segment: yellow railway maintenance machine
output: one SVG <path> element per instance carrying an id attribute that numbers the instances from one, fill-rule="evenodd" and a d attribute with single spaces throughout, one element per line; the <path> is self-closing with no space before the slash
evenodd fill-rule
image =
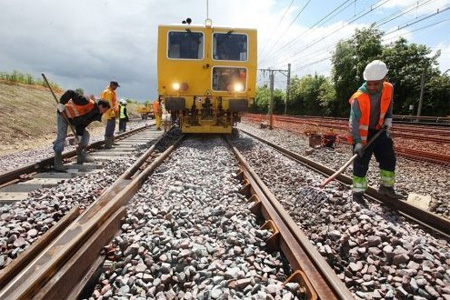
<path id="1" fill-rule="evenodd" d="M 160 25 L 158 29 L 158 92 L 165 104 L 167 110 L 179 117 L 181 132 L 186 133 L 231 133 L 233 125 L 240 120 L 241 114 L 246 111 L 254 99 L 256 90 L 257 54 L 257 31 L 252 29 L 213 27 L 208 18 L 204 26 L 184 24 L 176 25 Z"/>

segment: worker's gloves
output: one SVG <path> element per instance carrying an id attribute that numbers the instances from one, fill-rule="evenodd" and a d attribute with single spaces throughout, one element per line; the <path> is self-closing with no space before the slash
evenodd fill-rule
<path id="1" fill-rule="evenodd" d="M 392 122 L 392 118 L 386 118 L 384 122 L 384 124 L 383 128 L 385 129 L 387 137 L 390 138 L 391 138 L 391 132 Z"/>
<path id="2" fill-rule="evenodd" d="M 61 103 L 60 102 L 57 106 L 57 110 L 61 113 L 65 110 L 65 105 Z"/>
<path id="3" fill-rule="evenodd" d="M 355 153 L 353 154 L 358 154 L 359 157 L 362 157 L 364 153 L 363 145 L 361 143 L 357 143 L 354 148 L 353 152 Z"/>

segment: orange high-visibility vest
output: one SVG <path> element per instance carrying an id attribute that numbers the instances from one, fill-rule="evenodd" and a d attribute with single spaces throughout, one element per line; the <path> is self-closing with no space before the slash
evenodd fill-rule
<path id="1" fill-rule="evenodd" d="M 71 100 L 69 100 L 67 104 L 65 104 L 66 110 L 65 108 L 65 112 L 68 118 L 73 118 L 84 115 L 91 111 L 94 107 L 95 104 L 93 100 L 90 100 L 88 104 L 84 105 L 77 105 Z"/>
<path id="2" fill-rule="evenodd" d="M 153 110 L 155 115 L 157 114 L 161 114 L 162 112 L 160 104 L 158 100 L 155 100 L 153 104 Z"/>
<path id="3" fill-rule="evenodd" d="M 358 101 L 359 107 L 361 112 L 361 116 L 359 122 L 359 131 L 362 142 L 363 145 L 367 143 L 368 133 L 369 128 L 370 110 L 370 99 L 369 94 L 364 93 L 358 90 L 359 91 L 355 92 L 349 100 L 350 106 L 354 101 Z M 381 94 L 380 112 L 380 116 L 377 124 L 376 129 L 381 129 L 384 123 L 385 116 L 392 100 L 392 95 L 393 87 L 389 82 L 384 82 Z M 353 144 L 351 129 L 350 127 L 349 133 L 347 139 L 349 143 Z"/>
<path id="4" fill-rule="evenodd" d="M 108 120 L 116 117 L 116 114 L 120 113 L 119 112 L 118 102 L 117 99 L 116 92 L 113 90 L 108 86 L 101 94 L 100 98 L 106 100 L 110 103 L 111 108 L 107 110 L 104 114 L 106 119 Z"/>

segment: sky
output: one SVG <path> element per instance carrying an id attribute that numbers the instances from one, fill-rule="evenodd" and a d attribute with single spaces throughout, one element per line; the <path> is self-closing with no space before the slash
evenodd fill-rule
<path id="1" fill-rule="evenodd" d="M 39 77 L 41 72 L 64 89 L 83 88 L 87 94 L 99 95 L 112 79 L 119 82 L 118 97 L 142 101 L 153 100 L 157 95 L 156 52 L 157 44 L 157 26 L 161 24 L 176 24 L 190 16 L 194 24 L 203 24 L 207 16 L 206 0 L 167 0 L 163 1 L 149 0 L 63 0 L 0 0 L 0 72 L 11 72 L 15 70 Z M 350 38 L 357 28 L 367 27 L 374 23 L 385 33 L 382 43 L 389 44 L 402 36 L 410 42 L 426 45 L 432 50 L 432 56 L 441 48 L 441 55 L 438 59 L 440 71 L 444 72 L 450 68 L 450 0 L 341 0 L 337 1 L 303 0 L 209 0 L 208 12 L 214 26 L 254 28 L 258 29 L 258 68 L 286 69 L 291 62 L 291 76 L 302 76 L 315 73 L 327 76 L 331 75 L 331 56 L 337 41 Z M 276 72 L 276 87 L 285 88 L 286 76 Z M 260 71 L 257 84 L 263 84 L 269 80 L 267 75 Z"/>

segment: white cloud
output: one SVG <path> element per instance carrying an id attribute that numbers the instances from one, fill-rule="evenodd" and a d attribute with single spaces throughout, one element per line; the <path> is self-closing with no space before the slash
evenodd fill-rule
<path id="1" fill-rule="evenodd" d="M 411 15 L 426 14 L 424 13 L 436 12 L 437 9 L 442 9 L 450 4 L 450 0 L 434 0 L 428 1 L 406 0 L 391 0 L 382 6 L 384 8 L 404 8 L 408 7 L 411 8 L 417 6 L 419 7 L 417 9 L 413 9 L 407 14 Z"/>
<path id="2" fill-rule="evenodd" d="M 196 24 L 203 24 L 206 17 L 206 8 L 205 1 L 195 1 L 167 0 L 163 2 L 154 0 L 136 0 L 132 1 L 110 0 L 61 0 L 15 0 L 2 2 L 0 12 L 0 71 L 11 71 L 15 69 L 39 76 L 41 72 L 45 72 L 51 80 L 57 82 L 64 88 L 83 88 L 89 93 L 99 94 L 110 80 L 114 79 L 120 82 L 119 96 L 147 100 L 156 96 L 156 61 L 157 25 L 179 23 L 187 17 L 191 17 Z M 345 22 L 339 21 L 311 30 L 306 25 L 302 25 L 302 17 L 307 11 L 287 30 L 288 26 L 304 4 L 292 5 L 281 25 L 276 28 L 288 4 L 273 0 L 237 0 L 219 1 L 209 0 L 210 16 L 215 26 L 258 28 L 258 35 L 260 67 L 287 68 L 287 62 L 292 63 L 292 70 L 298 69 L 295 74 L 302 76 L 308 73 L 330 74 L 331 65 L 329 60 L 311 65 L 307 65 L 328 57 L 339 39 L 348 38 L 353 34 L 356 27 L 365 26 L 364 22 L 346 26 Z M 393 7 L 403 7 L 412 1 L 391 0 Z M 314 45 L 312 44 L 337 28 L 341 28 L 327 38 Z M 450 0 L 435 0 L 436 4 L 441 7 Z M 279 39 L 277 45 L 270 51 L 273 44 Z M 320 12 L 317 19 L 326 13 Z M 288 46 L 282 47 L 292 41 Z"/>
<path id="3" fill-rule="evenodd" d="M 441 49 L 441 54 L 439 58 L 437 59 L 439 63 L 439 69 L 443 72 L 444 72 L 450 69 L 450 43 L 449 42 L 445 43 L 442 43 L 438 44 L 435 48 L 437 52 L 437 49 Z M 448 75 L 450 72 L 449 70 L 447 73 Z"/>

